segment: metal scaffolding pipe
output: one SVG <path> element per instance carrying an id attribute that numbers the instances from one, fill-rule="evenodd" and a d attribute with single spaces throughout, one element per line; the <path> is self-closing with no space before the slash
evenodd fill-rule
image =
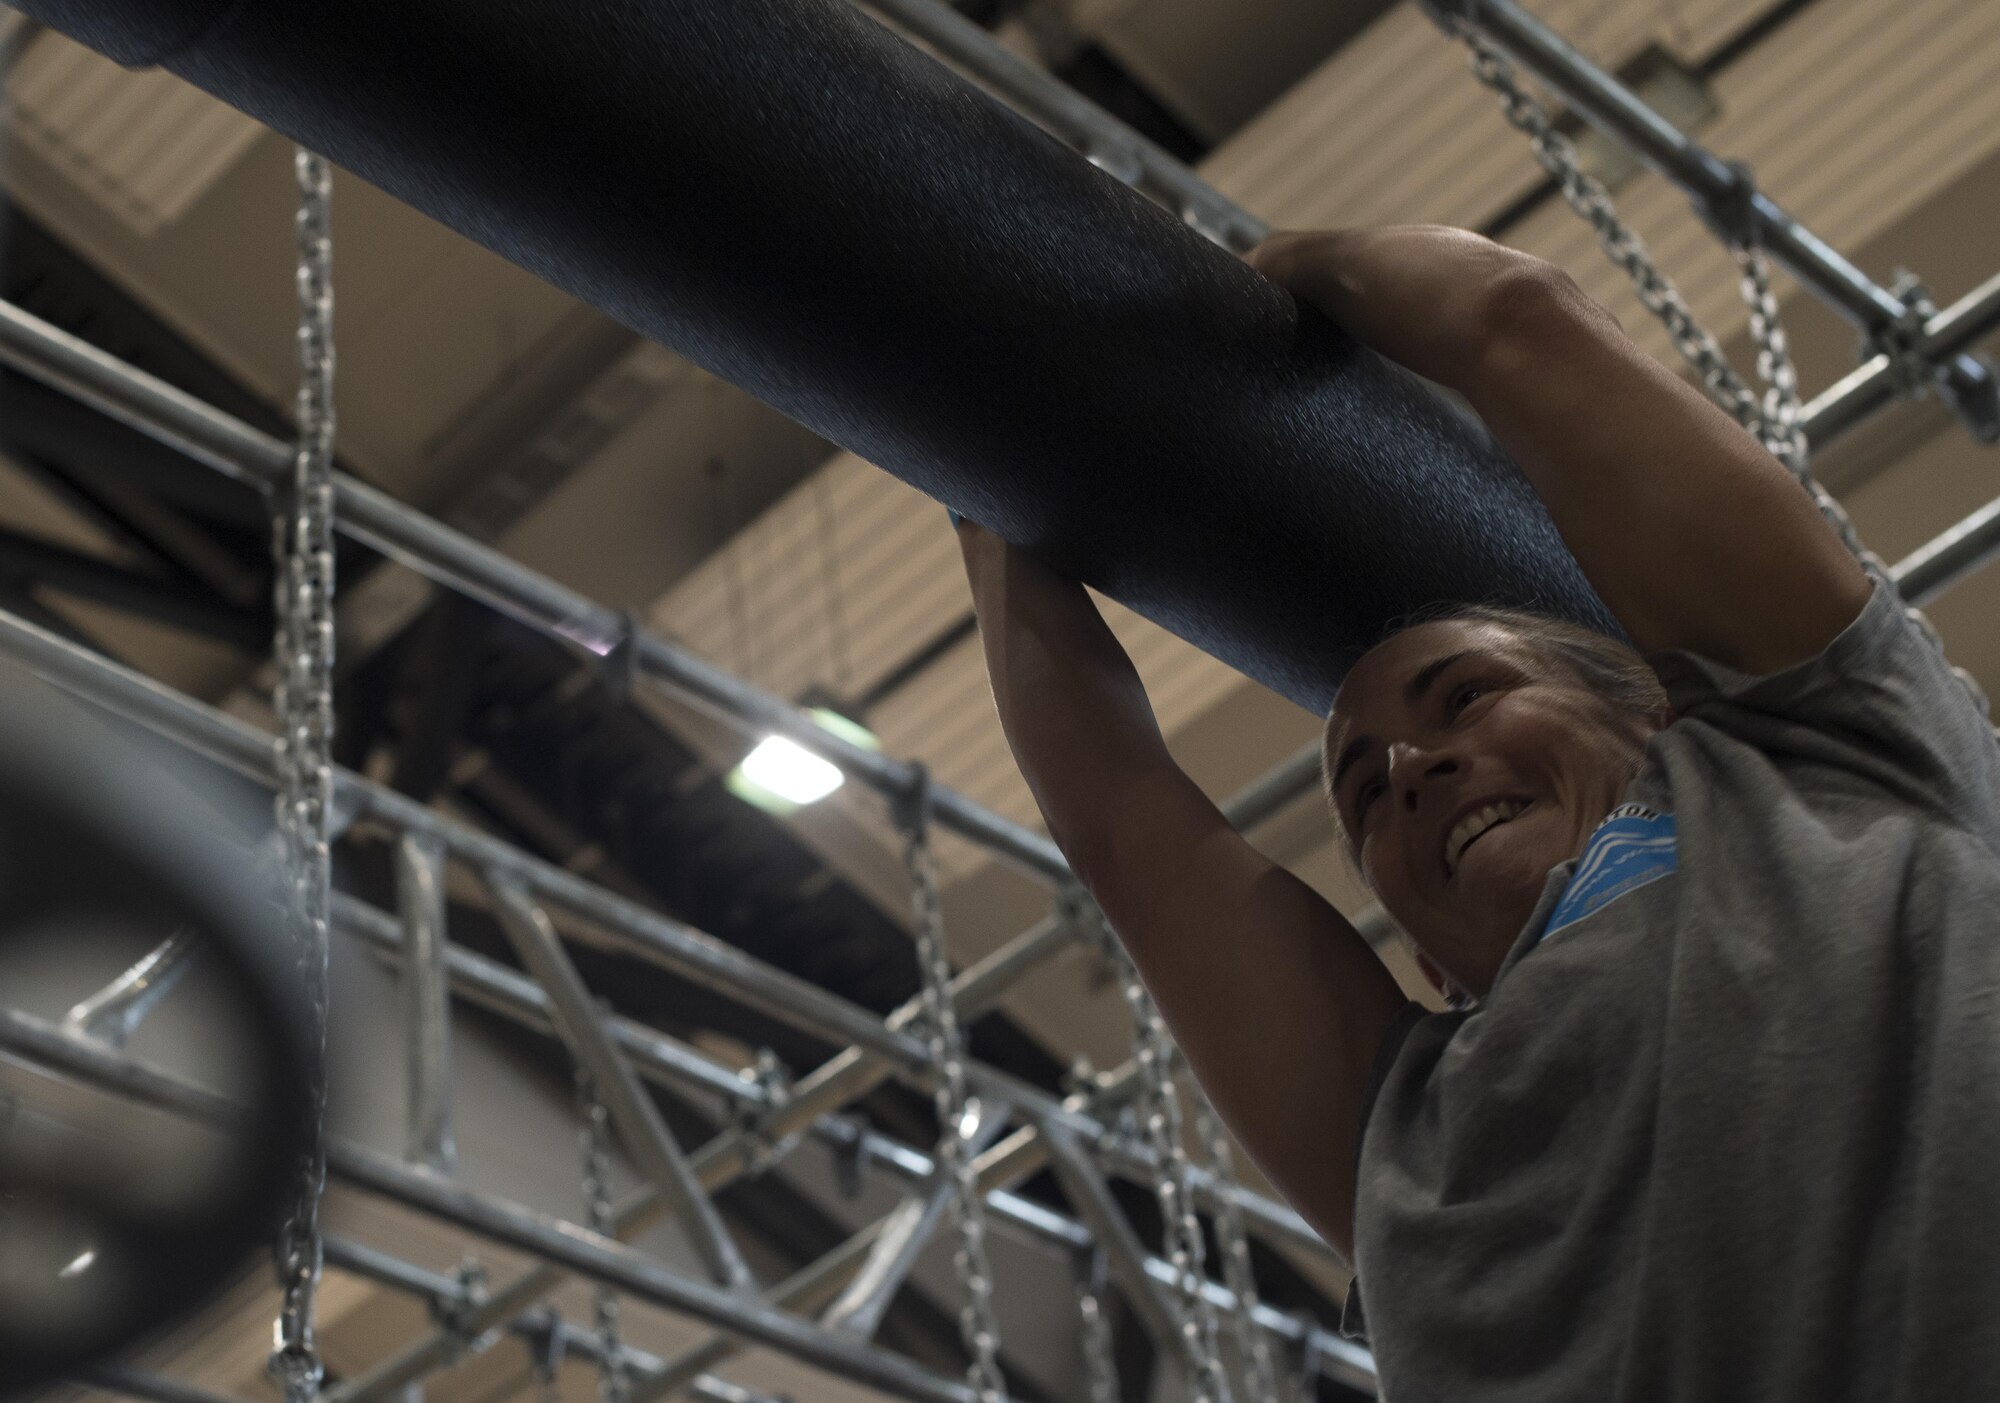
<path id="1" fill-rule="evenodd" d="M 1891 568 L 1891 575 L 1908 603 L 1920 607 L 1932 601 L 1955 584 L 2000 557 L 2000 497 L 1932 539 Z"/>
<path id="2" fill-rule="evenodd" d="M 994 34 L 935 0 L 853 0 L 920 40 L 967 76 L 1126 183 L 1158 200 L 1225 246 L 1248 249 L 1268 233 L 1268 225 L 1204 181 L 1199 175 L 1040 67 L 1005 47 Z M 1699 146 L 1558 35 L 1509 0 L 1426 0 L 1433 11 L 1465 16 L 1577 110 L 1689 193 L 1701 206 L 1739 196 L 1738 170 Z M 1883 288 L 1765 195 L 1741 191 L 1770 252 L 1816 294 L 1874 335 L 1901 324 L 1909 310 L 1893 292 Z M 1804 408 L 1800 422 L 1814 451 L 1821 449 L 1897 397 L 1899 374 L 1887 355 L 1877 355 Z M 1936 372 L 2000 324 L 2000 276 L 1928 322 L 1907 353 Z"/>
<path id="3" fill-rule="evenodd" d="M 631 645 L 639 671 L 740 725 L 778 730 L 884 794 L 901 795 L 914 781 L 913 767 L 833 736 L 797 709 L 736 679 L 663 639 L 630 629 L 626 617 L 536 573 L 345 474 L 336 474 L 336 528 L 445 587 L 475 599 L 546 636 L 582 647 L 601 658 Z M 267 493 L 290 471 L 291 447 L 4 301 L 0 301 L 0 362 L 61 390 L 119 421 L 239 481 Z M 1067 881 L 1069 871 L 1053 843 L 947 789 L 932 788 L 938 822 L 1048 881 Z"/>
<path id="4" fill-rule="evenodd" d="M 477 1234 L 531 1253 L 618 1290 L 705 1321 L 859 1383 L 927 1403 L 978 1403 L 971 1389 L 961 1381 L 945 1379 L 875 1346 L 864 1344 L 748 1298 L 668 1270 L 619 1242 L 513 1203 L 473 1191 L 365 1149 L 335 1139 L 328 1146 L 329 1170 L 346 1183 L 391 1199 Z"/>
<path id="5" fill-rule="evenodd" d="M 386 8 L 355 0 L 273 8 L 209 0 L 18 0 L 28 11 L 129 64 L 157 63 L 680 353 L 934 497 L 944 500 L 1312 709 L 1328 701 L 1345 658 L 1411 609 L 1440 598 L 1502 598 L 1612 627 L 1540 504 L 1490 439 L 1421 382 L 1384 363 L 1320 315 L 844 4 L 828 0 L 696 0 L 595 9 L 585 27 L 561 0 L 516 0 L 499 27 L 475 0 Z M 535 120 L 536 111 L 591 91 L 599 127 Z M 465 65 L 466 34 L 480 34 L 482 63 Z M 1434 549 L 1398 552 L 1392 542 L 1417 535 Z M 991 354 L 993 328 L 1006 326 L 1006 355 Z"/>
<path id="6" fill-rule="evenodd" d="M 754 1290 L 754 1278 L 654 1100 L 645 1091 L 622 1054 L 592 993 L 569 957 L 551 919 L 516 882 L 489 874 L 486 883 L 499 923 L 524 966 L 547 995 L 556 1032 L 590 1082 L 593 1095 L 606 1106 L 612 1126 L 632 1162 L 651 1185 L 662 1193 L 713 1283 L 738 1294 Z"/>
<path id="7" fill-rule="evenodd" d="M 1432 11 L 1467 18 L 1504 52 L 1558 94 L 1582 118 L 1626 146 L 1645 163 L 1690 194 L 1705 217 L 1724 224 L 1732 207 L 1740 207 L 1767 251 L 1827 304 L 1872 335 L 1896 328 L 1909 311 L 1902 299 L 1877 283 L 1755 187 L 1744 172 L 1706 150 L 1657 113 L 1636 94 L 1512 0 L 1426 0 Z"/>
<path id="8" fill-rule="evenodd" d="M 477 1298 L 462 1281 L 422 1268 L 372 1246 L 336 1235 L 329 1235 L 323 1240 L 326 1265 L 421 1299 L 435 1311 L 461 1313 L 477 1305 Z M 563 1321 L 553 1310 L 543 1309 L 524 1313 L 508 1322 L 505 1328 L 533 1349 L 545 1342 L 553 1332 L 558 1343 L 557 1358 L 578 1356 L 602 1367 L 608 1361 L 604 1342 L 594 1333 Z M 777 1403 L 781 1401 L 707 1375 L 692 1379 L 688 1386 L 703 1403 Z M 657 1354 L 626 1344 L 619 1344 L 613 1362 L 636 1378 L 656 1376 L 665 1365 Z"/>
<path id="9" fill-rule="evenodd" d="M 349 771 L 337 775 L 342 798 L 405 832 L 427 833 L 473 866 L 508 872 L 614 933 L 642 939 L 634 948 L 662 955 L 663 962 L 814 1029 L 862 1033 L 855 1041 L 872 1052 L 887 1053 L 899 1073 L 928 1077 L 927 1052 L 914 1037 L 890 1029 L 860 1009 L 617 897 L 419 806 Z M 10 652 L 62 687 L 104 704 L 268 783 L 270 756 L 267 739 L 246 724 L 201 705 L 19 620 L 0 613 L 0 649 Z M 1144 1183 L 1155 1170 L 1149 1152 L 1109 1137 L 1100 1123 L 1015 1078 L 973 1063 L 972 1080 L 983 1092 L 1016 1102 L 1037 1119 L 1059 1121 L 1101 1148 L 1113 1165 Z M 1322 1254 L 1328 1249 L 1294 1211 L 1200 1172 L 1195 1185 L 1205 1197 L 1225 1194 L 1266 1231 Z M 859 1053 L 821 1083 L 867 1077 Z M 815 1104 L 800 1094 L 784 1111 L 809 1121 Z"/>
<path id="10" fill-rule="evenodd" d="M 474 1191 L 425 1169 L 413 1167 L 331 1135 L 326 1142 L 329 1175 L 355 1188 L 382 1196 L 659 1306 L 691 1316 L 779 1350 L 852 1381 L 924 1403 L 978 1403 L 973 1391 L 962 1381 L 944 1379 L 900 1357 L 709 1284 L 673 1272 L 619 1242 L 506 1200 Z M 132 1057 L 63 1032 L 58 1026 L 11 1009 L 0 1009 L 0 1046 L 148 1103 L 209 1122 L 236 1123 L 244 1112 L 233 1102 Z"/>
<path id="11" fill-rule="evenodd" d="M 335 773 L 341 800 L 405 833 L 425 833 L 474 869 L 509 875 L 556 905 L 617 938 L 622 947 L 810 1031 L 853 1043 L 929 1087 L 929 1052 L 919 1038 L 820 988 L 490 837 L 347 770 Z M 269 782 L 270 740 L 248 724 L 204 706 L 18 619 L 0 612 L 0 650 L 16 656 L 57 684 L 136 719 L 225 761 L 253 757 L 244 772 Z M 1099 1144 L 1121 1170 L 1146 1183 L 1155 1170 L 1149 1151 L 1113 1139 L 1093 1118 L 1070 1110 L 1048 1093 L 986 1064 L 971 1062 L 967 1074 L 980 1092 L 1013 1102 L 1032 1118 L 1061 1120 L 1091 1143 Z M 1307 1250 L 1325 1252 L 1327 1248 L 1296 1213 L 1259 1195 L 1215 1182 L 1198 1172 L 1196 1185 L 1204 1195 L 1228 1194 L 1247 1217 Z"/>
<path id="12" fill-rule="evenodd" d="M 404 934 L 402 974 L 408 1096 L 406 1153 L 410 1159 L 445 1174 L 453 1172 L 457 1163 L 452 1129 L 449 994 L 448 989 L 444 852 L 440 844 L 407 832 L 397 839 L 394 858 L 398 910 Z"/>
<path id="13" fill-rule="evenodd" d="M 125 1054 L 68 1033 L 56 1025 L 18 1011 L 0 1008 L 0 1046 L 44 1065 L 75 1075 L 137 1100 L 206 1122 L 228 1124 L 243 1114 L 235 1103 Z M 1332 1332 L 1261 1303 L 1251 1316 L 1256 1324 L 1316 1357 L 1327 1376 L 1372 1391 L 1372 1366 L 1366 1351 Z M 991 1209 L 1054 1245 L 1073 1252 L 1090 1249 L 1093 1240 L 1087 1228 L 1014 1194 L 990 1193 Z M 879 1158 L 914 1186 L 929 1181 L 932 1163 L 921 1152 L 897 1147 Z M 492 1311 L 516 1291 L 507 1287 L 487 1300 L 467 1324 L 477 1330 L 499 1325 L 528 1303 L 516 1301 L 503 1316 Z M 1218 1309 L 1236 1309 L 1237 1299 L 1223 1284 L 1204 1279 L 1201 1290 Z M 1009 1158 L 1005 1143 L 980 1158 L 977 1165 L 983 1185 Z M 1170 1264 L 1158 1258 L 1147 1259 L 1147 1274 L 1164 1286 L 1175 1287 L 1181 1278 Z M 401 1167 L 371 1152 L 369 1162 L 397 1168 L 397 1182 L 440 1181 L 426 1171 Z M 592 1272 L 518 1242 L 530 1254 L 588 1277 Z M 358 1381 L 329 1390 L 329 1398 L 353 1399 Z M 353 1161 L 342 1155 L 329 1160 L 332 1173 L 342 1178 Z M 865 1245 L 861 1233 L 848 1243 L 858 1258 Z M 445 1363 L 452 1345 L 425 1366 Z M 699 1170 L 710 1148 L 705 1146 L 694 1157 Z M 619 1209 L 620 1217 L 632 1211 L 630 1200 Z M 465 1227 L 456 1216 L 437 1215 Z M 405 1200 L 424 1210 L 428 1203 Z M 702 1288 L 727 1301 L 726 1294 Z"/>
<path id="14" fill-rule="evenodd" d="M 1233 251 L 1246 252 L 1270 232 L 1266 224 L 1210 185 L 1192 169 L 1040 66 L 1004 47 L 992 33 L 937 0 L 855 0 L 924 44 L 982 87 L 1090 159 L 1094 165 L 1166 206 L 1193 228 Z"/>
<path id="15" fill-rule="evenodd" d="M 1905 376 L 1891 356 L 1878 353 L 1803 406 L 1799 423 L 1814 451 L 1819 451 L 1898 399 L 1905 391 Z M 1926 321 L 1911 347 L 1911 355 L 1933 369 L 1967 351 L 2000 328 L 2000 274 L 1996 274 Z"/>

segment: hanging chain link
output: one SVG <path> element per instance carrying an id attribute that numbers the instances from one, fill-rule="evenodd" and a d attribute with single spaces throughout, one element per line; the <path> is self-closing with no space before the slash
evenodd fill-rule
<path id="1" fill-rule="evenodd" d="M 1141 1090 L 1134 1106 L 1142 1134 L 1160 1169 L 1154 1183 L 1163 1221 L 1164 1252 L 1175 1276 L 1178 1295 L 1177 1323 L 1191 1403 L 1229 1403 L 1230 1391 L 1220 1356 L 1216 1311 L 1204 1291 L 1206 1249 L 1194 1198 L 1192 1164 L 1185 1147 L 1183 1120 L 1175 1073 L 1179 1054 L 1167 1026 L 1136 968 L 1103 915 L 1092 907 L 1107 951 L 1119 970 L 1121 987 L 1132 1021 Z"/>
<path id="2" fill-rule="evenodd" d="M 1005 1403 L 1006 1387 L 998 1365 L 999 1331 L 993 1305 L 992 1271 L 986 1247 L 984 1205 L 972 1159 L 970 1139 L 979 1129 L 980 1105 L 968 1092 L 965 1042 L 951 990 L 952 972 L 944 937 L 937 858 L 931 840 L 929 777 L 920 768 L 900 819 L 905 833 L 905 860 L 911 882 L 913 925 L 922 982 L 921 1019 L 938 1083 L 934 1099 L 941 1130 L 935 1153 L 936 1170 L 951 1186 L 951 1208 L 959 1243 L 953 1262 L 966 1298 L 959 1315 L 960 1331 L 969 1356 L 968 1380 L 982 1403 Z"/>
<path id="3" fill-rule="evenodd" d="M 273 518 L 277 559 L 276 822 L 283 849 L 287 923 L 298 975 L 306 996 L 311 1072 L 309 1095 L 312 1140 L 300 1168 L 295 1202 L 279 1236 L 277 1264 L 282 1300 L 269 1367 L 289 1403 L 308 1403 L 317 1396 L 324 1376 L 315 1334 L 314 1305 L 322 1265 L 319 1208 L 325 1182 L 325 1151 L 327 971 L 329 929 L 333 624 L 332 476 L 334 416 L 329 166 L 321 158 L 301 148 L 296 154 L 299 329 L 298 441 L 293 476 Z"/>
<path id="4" fill-rule="evenodd" d="M 1568 204 L 1593 227 L 1608 258 L 1628 276 L 1641 302 L 1663 323 L 1681 356 L 1692 366 L 1713 398 L 1768 448 L 1799 481 L 1848 550 L 1879 585 L 1894 590 L 1887 565 L 1861 539 L 1844 507 L 1818 481 L 1809 466 L 1810 448 L 1803 431 L 1798 380 L 1772 288 L 1768 256 L 1757 242 L 1732 243 L 1765 392 L 1760 397 L 1731 366 L 1713 335 L 1699 323 L 1678 289 L 1653 261 L 1642 240 L 1618 214 L 1605 187 L 1583 169 L 1573 142 L 1556 130 L 1546 109 L 1523 87 L 1513 65 L 1474 24 L 1454 16 L 1448 26 L 1469 47 L 1472 72 L 1498 96 L 1508 122 L 1527 136 L 1538 163 L 1555 179 Z M 1906 605 L 1904 612 L 1914 627 L 1942 654 L 1944 644 L 1923 612 Z M 1985 715 L 1990 704 L 1970 673 L 1952 668 Z"/>
<path id="5" fill-rule="evenodd" d="M 576 1071 L 576 1099 L 580 1122 L 578 1139 L 582 1158 L 582 1182 L 588 1227 L 602 1236 L 615 1236 L 616 1225 L 610 1170 L 610 1118 L 589 1074 L 580 1067 Z M 620 1340 L 620 1302 L 616 1292 L 600 1284 L 593 1295 L 595 1333 L 600 1347 L 599 1388 L 600 1403 L 625 1403 L 630 1394 L 631 1382 Z"/>
<path id="6" fill-rule="evenodd" d="M 1498 96 L 1506 120 L 1527 137 L 1537 161 L 1557 183 L 1566 201 L 1594 230 L 1607 256 L 1630 280 L 1641 302 L 1666 328 L 1678 351 L 1692 365 L 1713 398 L 1745 427 L 1761 437 L 1764 423 L 1761 404 L 1670 280 L 1657 268 L 1639 235 L 1619 216 L 1604 186 L 1584 169 L 1572 141 L 1556 129 L 1546 108 L 1522 86 L 1513 64 L 1472 24 L 1455 16 L 1450 22 L 1451 31 L 1469 47 L 1472 72 Z"/>
<path id="7" fill-rule="evenodd" d="M 1772 453 L 1808 488 L 1823 515 L 1867 572 L 1883 587 L 1894 589 L 1888 565 L 1864 543 L 1844 507 L 1819 484 L 1809 465 L 1810 447 L 1800 424 L 1802 406 L 1798 378 L 1773 288 L 1768 257 L 1762 246 L 1753 243 L 1731 246 L 1741 274 L 1740 284 L 1758 357 L 1758 374 L 1767 387 L 1763 399 L 1763 440 Z M 1915 606 L 1905 604 L 1904 613 L 1910 624 L 1944 657 L 1944 642 L 1925 613 Z M 1975 678 L 1964 668 L 1953 666 L 1952 671 L 1983 714 L 1990 714 L 1990 703 Z"/>
<path id="8" fill-rule="evenodd" d="M 1249 1391 L 1256 1403 L 1281 1403 L 1279 1368 L 1268 1333 L 1255 1323 L 1255 1315 L 1260 1302 L 1251 1259 L 1248 1235 L 1239 1203 L 1225 1191 L 1215 1215 L 1216 1239 L 1221 1250 L 1224 1282 L 1237 1298 L 1237 1308 L 1231 1315 L 1231 1328 L 1246 1367 Z M 1203 1145 L 1215 1183 L 1222 1188 L 1234 1184 L 1236 1179 L 1233 1150 L 1227 1132 L 1200 1082 L 1190 1074 L 1187 1079 L 1197 1138 Z"/>
<path id="9" fill-rule="evenodd" d="M 1091 1251 L 1087 1268 L 1080 1267 L 1075 1276 L 1074 1288 L 1081 1319 L 1081 1335 L 1088 1403 L 1121 1403 L 1114 1342 L 1105 1306 L 1105 1297 L 1108 1286 L 1108 1265 L 1102 1251 Z"/>

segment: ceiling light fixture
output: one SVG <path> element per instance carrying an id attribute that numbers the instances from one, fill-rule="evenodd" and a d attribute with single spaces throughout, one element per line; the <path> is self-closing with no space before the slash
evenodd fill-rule
<path id="1" fill-rule="evenodd" d="M 762 740 L 726 779 L 725 786 L 735 795 L 769 812 L 785 815 L 828 797 L 844 783 L 846 777 L 838 767 L 787 736 L 771 735 Z M 822 728 L 865 749 L 879 750 L 879 742 L 866 728 L 830 709 L 814 708 L 808 713 Z"/>

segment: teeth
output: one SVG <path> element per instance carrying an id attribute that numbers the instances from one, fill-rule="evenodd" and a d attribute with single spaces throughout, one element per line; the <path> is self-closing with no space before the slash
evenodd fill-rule
<path id="1" fill-rule="evenodd" d="M 1448 876 L 1455 875 L 1459 860 L 1465 848 L 1473 841 L 1491 828 L 1516 816 L 1527 806 L 1520 801 L 1503 801 L 1486 806 L 1468 814 L 1457 823 L 1447 836 L 1444 846 L 1444 858 Z"/>

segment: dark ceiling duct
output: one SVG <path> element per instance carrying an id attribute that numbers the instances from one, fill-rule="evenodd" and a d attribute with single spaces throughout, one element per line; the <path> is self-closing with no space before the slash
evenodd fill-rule
<path id="1" fill-rule="evenodd" d="M 159 63 L 1021 543 L 1306 706 L 1324 710 L 1342 665 L 1395 618 L 1432 601 L 1474 598 L 1538 606 L 1608 627 L 1607 619 L 1525 485 L 1473 425 L 1243 266 L 838 0 L 608 0 L 584 7 L 557 0 L 325 0 L 312 6 L 203 0 L 29 0 L 21 8 L 126 63 Z"/>

